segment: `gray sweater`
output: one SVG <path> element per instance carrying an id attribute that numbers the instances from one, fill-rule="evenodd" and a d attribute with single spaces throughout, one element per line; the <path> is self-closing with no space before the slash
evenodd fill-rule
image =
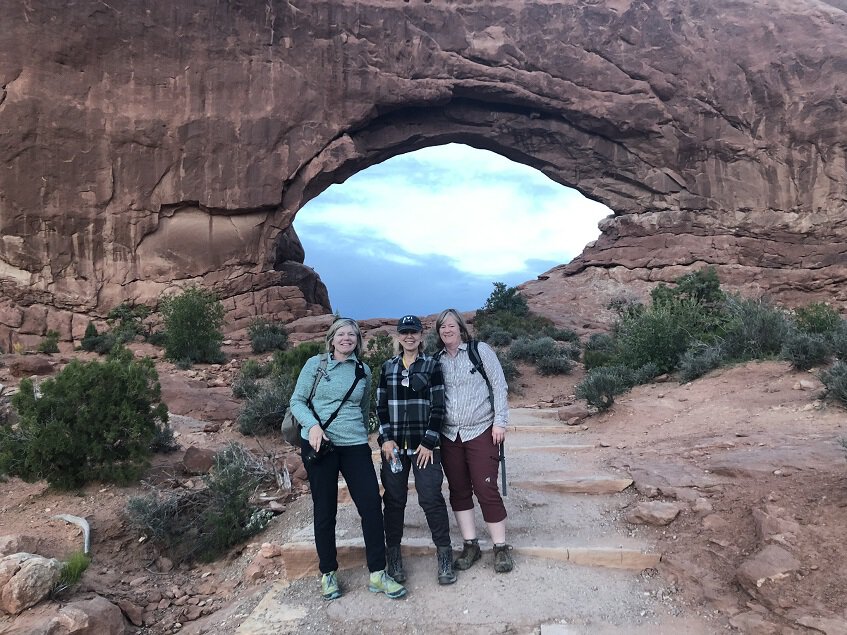
<path id="1" fill-rule="evenodd" d="M 360 380 L 350 397 L 344 404 L 336 418 L 327 429 L 326 434 L 335 445 L 345 446 L 368 443 L 367 425 L 369 410 L 371 371 L 365 364 L 366 378 Z M 314 408 L 324 424 L 336 409 L 354 381 L 357 358 L 352 354 L 347 360 L 340 362 L 330 358 L 326 368 L 326 373 L 319 381 L 312 402 Z M 323 353 L 307 360 L 298 378 L 290 403 L 291 414 L 302 424 L 301 437 L 308 440 L 309 429 L 318 423 L 307 402 L 320 361 L 327 353 Z"/>

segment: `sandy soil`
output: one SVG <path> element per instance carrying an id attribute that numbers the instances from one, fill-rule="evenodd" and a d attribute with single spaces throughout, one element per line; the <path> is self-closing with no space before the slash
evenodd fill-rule
<path id="1" fill-rule="evenodd" d="M 358 590 L 331 604 L 319 601 L 314 578 L 274 587 L 284 576 L 284 571 L 269 569 L 257 581 L 244 577 L 262 542 L 282 543 L 308 534 L 310 511 L 308 496 L 283 498 L 285 509 L 262 535 L 213 564 L 170 567 L 150 545 L 129 529 L 122 513 L 127 499 L 143 488 L 92 485 L 79 492 L 59 493 L 14 478 L 0 484 L 0 533 L 33 537 L 38 554 L 61 557 L 82 545 L 78 529 L 50 517 L 59 512 L 85 516 L 92 525 L 94 561 L 76 591 L 63 602 L 99 594 L 114 601 L 125 600 L 146 611 L 150 624 L 128 630 L 149 635 L 175 632 L 232 634 L 271 588 L 280 600 L 305 607 L 312 632 L 425 632 L 437 625 L 445 632 L 480 633 L 685 632 L 844 633 L 847 620 L 844 528 L 847 524 L 847 465 L 840 439 L 847 436 L 847 411 L 820 400 L 821 388 L 813 373 L 794 373 L 782 362 L 763 362 L 722 369 L 684 386 L 671 381 L 642 386 L 621 397 L 609 412 L 591 417 L 543 443 L 566 442 L 592 446 L 575 458 L 546 453 L 543 465 L 516 453 L 509 479 L 534 469 L 552 475 L 587 471 L 632 475 L 636 486 L 611 500 L 562 499 L 553 504 L 548 495 L 515 492 L 509 499 L 514 544 L 538 541 L 632 540 L 664 555 L 658 569 L 635 573 L 584 568 L 553 562 L 520 563 L 510 576 L 496 576 L 487 562 L 463 575 L 453 589 L 438 588 L 427 558 L 411 558 L 410 600 L 393 603 L 364 591 L 365 571 L 344 572 L 344 585 Z M 738 568 L 765 545 L 778 543 L 801 562 L 789 575 L 751 590 L 738 583 Z M 511 399 L 513 407 L 553 409 L 573 401 L 573 387 L 582 373 L 559 378 L 539 377 L 524 368 L 521 393 Z M 175 418 L 181 445 L 216 448 L 235 438 L 255 448 L 225 419 L 217 432 L 204 431 L 204 422 L 189 418 Z M 668 527 L 633 525 L 625 521 L 625 512 L 641 500 L 678 501 L 684 512 Z M 183 488 L 191 478 L 180 471 L 180 454 L 159 456 L 149 478 Z M 26 625 L 56 609 L 44 603 L 15 620 L 0 616 L 0 633 L 26 633 Z M 283 464 L 292 448 L 277 440 L 264 439 L 263 449 Z M 762 530 L 761 511 L 785 521 L 782 533 Z M 354 511 L 342 511 L 341 529 L 356 534 Z M 412 513 L 409 534 L 426 535 L 424 522 Z M 181 375 L 170 364 L 160 363 L 160 374 Z M 0 383 L 15 382 L 0 366 Z M 557 611 L 546 611 L 553 598 L 559 598 Z M 547 630 L 540 629 L 538 615 L 547 620 Z M 455 628 L 444 630 L 444 615 Z M 199 388 L 193 399 L 204 400 Z"/>

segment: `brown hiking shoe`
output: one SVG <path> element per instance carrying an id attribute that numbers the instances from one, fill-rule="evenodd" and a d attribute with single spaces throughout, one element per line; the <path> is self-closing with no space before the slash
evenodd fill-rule
<path id="1" fill-rule="evenodd" d="M 510 553 L 511 547 L 509 544 L 494 545 L 494 567 L 496 572 L 502 573 L 513 571 L 514 563 Z"/>
<path id="2" fill-rule="evenodd" d="M 453 563 L 454 568 L 458 570 L 468 570 L 481 556 L 478 539 L 474 539 L 472 540 L 465 540 L 463 544 L 463 549 L 460 556 Z"/>

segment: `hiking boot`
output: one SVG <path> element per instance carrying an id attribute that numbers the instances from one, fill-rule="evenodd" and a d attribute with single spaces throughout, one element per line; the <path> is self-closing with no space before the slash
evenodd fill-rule
<path id="1" fill-rule="evenodd" d="M 386 550 L 386 558 L 387 564 L 386 571 L 390 577 L 394 579 L 397 582 L 402 583 L 406 581 L 406 575 L 404 570 L 401 549 L 399 545 L 395 546 L 389 546 Z"/>
<path id="2" fill-rule="evenodd" d="M 494 568 L 496 572 L 503 573 L 513 571 L 514 563 L 510 553 L 511 547 L 507 544 L 498 545 L 494 544 Z"/>
<path id="3" fill-rule="evenodd" d="M 446 585 L 456 583 L 457 577 L 453 569 L 453 553 L 451 545 L 442 547 L 437 547 L 437 554 L 438 572 L 437 577 L 439 585 Z"/>
<path id="4" fill-rule="evenodd" d="M 460 556 L 453 563 L 454 568 L 458 570 L 468 570 L 481 556 L 478 539 L 473 539 L 471 540 L 465 540 L 463 544 L 463 549 Z"/>
<path id="5" fill-rule="evenodd" d="M 340 597 L 341 593 L 337 578 L 337 571 L 333 571 L 322 575 L 321 580 L 321 589 L 322 595 L 325 600 L 333 600 Z"/>
<path id="6" fill-rule="evenodd" d="M 385 570 L 370 573 L 368 590 L 375 593 L 383 593 L 388 597 L 392 599 L 397 599 L 405 596 L 407 592 L 406 588 L 394 580 L 391 576 L 387 574 Z"/>

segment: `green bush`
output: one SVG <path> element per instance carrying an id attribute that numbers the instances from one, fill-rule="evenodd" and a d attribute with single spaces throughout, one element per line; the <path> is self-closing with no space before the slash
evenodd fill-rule
<path id="1" fill-rule="evenodd" d="M 271 375 L 276 376 L 287 376 L 295 382 L 307 360 L 314 356 L 325 352 L 325 347 L 323 342 L 312 341 L 314 342 L 305 342 L 285 351 L 275 351 L 271 365 Z"/>
<path id="2" fill-rule="evenodd" d="M 584 346 L 583 355 L 583 362 L 587 370 L 603 366 L 613 365 L 617 349 L 615 340 L 611 335 L 603 333 L 596 333 L 591 335 Z"/>
<path id="3" fill-rule="evenodd" d="M 168 359 L 182 364 L 205 363 L 221 363 L 225 358 L 220 348 L 223 338 L 221 331 L 224 313 L 222 305 L 213 293 L 197 287 L 193 287 L 185 290 L 182 294 L 165 299 L 161 307 L 165 328 L 165 354 Z"/>
<path id="4" fill-rule="evenodd" d="M 781 358 L 790 362 L 792 367 L 797 370 L 808 370 L 813 367 L 821 365 L 828 361 L 831 356 L 829 342 L 825 336 L 820 334 L 812 334 L 805 332 L 794 332 L 787 337 L 780 354 Z"/>
<path id="5" fill-rule="evenodd" d="M 841 318 L 837 310 L 825 303 L 821 302 L 817 302 L 795 309 L 794 314 L 794 321 L 800 331 L 809 334 L 826 334 L 834 332 L 841 324 Z"/>
<path id="6" fill-rule="evenodd" d="M 635 369 L 649 363 L 655 364 L 661 373 L 671 372 L 676 368 L 685 351 L 698 335 L 703 336 L 708 330 L 705 323 L 708 319 L 695 301 L 685 299 L 675 303 L 659 303 L 621 320 L 617 326 L 615 363 Z"/>
<path id="7" fill-rule="evenodd" d="M 149 495 L 133 497 L 128 501 L 126 513 L 131 525 L 150 538 L 151 542 L 165 551 L 177 562 L 194 560 L 211 561 L 236 544 L 256 534 L 266 527 L 271 518 L 271 512 L 256 509 L 249 500 L 260 484 L 271 479 L 272 475 L 249 451 L 237 444 L 230 444 L 216 455 L 215 464 L 209 474 L 203 477 L 206 487 L 200 490 L 178 491 L 153 491 Z"/>
<path id="8" fill-rule="evenodd" d="M 48 330 L 44 338 L 37 347 L 36 351 L 43 353 L 51 354 L 59 352 L 58 342 L 60 335 L 56 330 Z"/>
<path id="9" fill-rule="evenodd" d="M 494 289 L 485 303 L 481 311 L 488 314 L 496 313 L 500 312 L 507 313 L 517 316 L 525 316 L 529 315 L 529 310 L 525 299 L 519 293 L 516 287 L 507 287 L 506 283 L 498 282 L 493 283 Z"/>
<path id="10" fill-rule="evenodd" d="M 541 375 L 561 375 L 568 374 L 572 371 L 574 363 L 569 356 L 562 354 L 542 357 L 535 362 L 535 367 Z"/>
<path id="11" fill-rule="evenodd" d="M 111 328 L 111 332 L 117 342 L 124 343 L 134 340 L 139 335 L 147 337 L 148 329 L 143 325 L 143 320 L 149 316 L 151 311 L 149 307 L 145 305 L 134 305 L 130 303 L 123 303 L 110 311 L 106 318 Z"/>
<path id="12" fill-rule="evenodd" d="M 827 396 L 840 402 L 844 405 L 847 405 L 847 362 L 842 361 L 838 361 L 830 368 L 821 374 L 821 379 L 827 390 Z"/>
<path id="13" fill-rule="evenodd" d="M 376 413 L 377 404 L 376 401 L 376 392 L 378 385 L 378 378 L 380 370 L 384 362 L 395 356 L 395 348 L 393 339 L 386 332 L 379 332 L 376 336 L 370 339 L 367 344 L 363 357 L 364 363 L 369 366 L 371 371 L 377 375 L 371 379 L 370 388 L 370 412 L 368 426 L 369 432 L 373 432 L 377 430 L 378 426 L 378 419 Z"/>
<path id="14" fill-rule="evenodd" d="M 257 354 L 275 350 L 285 350 L 288 346 L 288 335 L 281 323 L 265 319 L 257 318 L 252 322 L 248 328 L 248 333 L 251 343 L 253 353 Z"/>
<path id="15" fill-rule="evenodd" d="M 520 337 L 513 342 L 509 350 L 510 357 L 516 360 L 524 361 L 534 363 L 544 357 L 553 356 L 558 356 L 559 350 L 556 341 L 549 337 L 530 338 L 528 337 Z"/>
<path id="16" fill-rule="evenodd" d="M 517 394 L 521 393 L 518 385 L 517 380 L 520 375 L 520 371 L 510 357 L 499 350 L 495 349 L 495 352 L 502 368 L 507 385 L 509 393 Z"/>
<path id="17" fill-rule="evenodd" d="M 651 291 L 651 297 L 653 305 L 670 304 L 675 304 L 681 301 L 689 301 L 698 304 L 707 312 L 722 313 L 726 294 L 720 289 L 720 284 L 715 267 L 706 267 L 700 270 L 686 274 L 675 280 L 674 287 L 669 287 L 661 283 Z"/>
<path id="18" fill-rule="evenodd" d="M 577 398 L 584 399 L 591 405 L 602 411 L 608 409 L 614 402 L 615 397 L 628 391 L 633 386 L 633 374 L 630 369 L 622 366 L 607 366 L 593 369 L 586 375 L 585 379 L 575 387 L 575 394 Z"/>
<path id="19" fill-rule="evenodd" d="M 513 338 L 509 332 L 501 329 L 494 328 L 477 334 L 479 338 L 493 347 L 502 347 L 507 346 L 512 342 Z"/>
<path id="20" fill-rule="evenodd" d="M 40 397 L 36 396 L 35 386 L 29 378 L 23 380 L 12 402 L 20 417 L 18 428 L 0 428 L 0 471 L 31 481 L 46 479 L 51 486 L 64 489 L 78 487 L 92 480 L 125 483 L 137 477 L 147 462 L 151 444 L 160 427 L 168 422 L 167 408 L 161 401 L 158 378 L 152 359 L 136 360 L 127 349 L 117 349 L 105 362 L 94 361 L 83 363 L 75 359 L 54 378 L 40 382 Z"/>
<path id="21" fill-rule="evenodd" d="M 555 340 L 561 342 L 570 342 L 578 345 L 580 340 L 576 332 L 570 329 L 563 329 L 551 328 L 545 333 Z"/>
<path id="22" fill-rule="evenodd" d="M 158 426 L 150 447 L 151 452 L 156 453 L 171 453 L 179 450 L 181 446 L 176 440 L 175 434 L 173 429 L 170 425 L 167 424 Z"/>
<path id="23" fill-rule="evenodd" d="M 291 395 L 294 387 L 294 381 L 287 375 L 270 377 L 257 383 L 256 388 L 247 390 L 246 399 L 238 418 L 240 432 L 248 436 L 257 436 L 279 431 L 286 412 L 289 407 Z"/>
<path id="24" fill-rule="evenodd" d="M 632 380 L 633 385 L 639 385 L 648 383 L 658 376 L 662 374 L 658 366 L 652 363 L 648 363 L 633 371 Z"/>
<path id="25" fill-rule="evenodd" d="M 680 380 L 683 382 L 689 382 L 694 380 L 721 366 L 724 362 L 724 354 L 720 345 L 711 345 L 701 342 L 697 342 L 684 353 L 680 363 Z"/>
<path id="26" fill-rule="evenodd" d="M 830 347 L 834 356 L 840 360 L 847 362 L 847 320 L 842 320 L 840 324 L 830 335 Z"/>
<path id="27" fill-rule="evenodd" d="M 771 358 L 778 356 L 792 331 L 792 325 L 786 313 L 778 307 L 774 306 L 766 299 L 744 299 L 733 295 L 727 302 L 729 320 L 725 330 L 722 346 L 725 358 L 734 361 Z"/>

